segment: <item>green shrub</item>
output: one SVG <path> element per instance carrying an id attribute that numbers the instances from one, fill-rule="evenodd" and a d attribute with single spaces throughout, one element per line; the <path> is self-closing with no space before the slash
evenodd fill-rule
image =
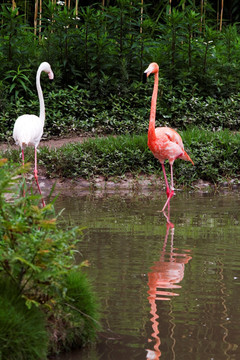
<path id="1" fill-rule="evenodd" d="M 61 348 L 67 349 L 76 344 L 83 345 L 87 342 L 92 340 L 96 334 L 97 323 L 94 317 L 98 315 L 94 304 L 95 298 L 90 289 L 85 275 L 81 274 L 83 264 L 75 262 L 76 246 L 82 237 L 81 228 L 64 228 L 57 223 L 58 216 L 54 212 L 54 200 L 43 208 L 39 208 L 40 197 L 33 194 L 33 189 L 27 189 L 25 197 L 21 196 L 23 184 L 22 175 L 28 168 L 17 167 L 4 159 L 0 159 L 0 285 L 7 288 L 11 284 L 12 290 L 0 292 L 0 303 L 5 307 L 7 300 L 11 305 L 9 309 L 9 319 L 4 319 L 4 311 L 0 313 L 7 331 L 11 330 L 11 321 L 17 326 L 17 321 L 24 321 L 23 315 L 18 313 L 18 309 L 25 314 L 25 326 L 29 327 L 26 334 L 32 330 L 32 336 L 29 341 L 22 344 L 23 354 L 32 351 L 36 359 L 46 353 L 47 341 L 39 342 L 40 346 L 44 346 L 41 353 L 38 346 L 34 352 L 32 350 L 36 343 L 35 339 L 46 339 L 46 328 L 48 331 L 50 352 L 59 351 L 58 343 L 62 344 Z M 9 351 L 18 342 L 19 347 L 23 339 L 21 331 L 24 331 L 24 327 L 16 327 L 16 332 L 13 331 L 8 341 L 5 335 L 0 333 L 0 339 L 3 343 L 1 350 L 3 359 L 3 350 Z M 38 318 L 40 319 L 34 333 L 32 322 Z M 80 316 L 73 315 L 74 307 L 78 309 Z M 72 272 L 80 273 L 74 280 L 71 276 Z M 15 358 L 24 359 L 33 358 L 21 356 L 21 352 Z M 3 333 L 5 328 L 0 325 L 0 329 Z M 85 306 L 89 300 L 89 307 Z M 16 353 L 20 350 L 16 347 Z M 70 297 L 66 296 L 69 291 Z M 67 308 L 68 299 L 70 302 Z"/>
<path id="2" fill-rule="evenodd" d="M 48 335 L 46 327 L 46 318 L 43 312 L 35 306 L 30 309 L 26 307 L 25 301 L 21 296 L 18 289 L 13 281 L 11 281 L 5 277 L 0 276 L 0 356 L 1 360 L 11 360 L 22 359 L 35 360 L 37 359 L 42 360 L 47 358 L 48 348 Z"/>
<path id="3" fill-rule="evenodd" d="M 68 319 L 67 317 L 68 326 L 65 325 L 66 339 L 62 342 L 61 346 L 66 350 L 72 349 L 78 347 L 83 346 L 96 340 L 96 329 L 100 329 L 100 326 L 98 322 L 99 315 L 98 310 L 98 303 L 93 291 L 92 287 L 86 275 L 81 271 L 70 271 L 65 278 L 65 282 L 66 292 L 62 300 L 62 306 L 68 310 Z"/>

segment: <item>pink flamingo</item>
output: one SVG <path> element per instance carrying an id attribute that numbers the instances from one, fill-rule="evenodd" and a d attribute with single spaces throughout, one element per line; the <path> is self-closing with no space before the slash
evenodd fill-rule
<path id="1" fill-rule="evenodd" d="M 40 78 L 42 70 L 43 71 L 48 74 L 50 80 L 54 79 L 54 74 L 49 63 L 43 61 L 40 65 L 37 71 L 36 78 L 36 86 L 38 94 L 40 105 L 40 116 L 26 114 L 18 117 L 15 123 L 13 131 L 13 137 L 17 145 L 21 146 L 22 154 L 22 162 L 24 167 L 24 147 L 32 145 L 35 149 L 35 162 L 34 175 L 39 192 L 41 196 L 42 196 L 41 191 L 38 180 L 37 161 L 37 148 L 41 139 L 43 133 L 43 129 L 45 120 L 45 107 L 43 95 L 40 83 Z M 42 198 L 42 203 L 44 207 L 45 205 L 44 198 Z"/>
<path id="2" fill-rule="evenodd" d="M 158 85 L 158 79 L 159 67 L 157 63 L 151 63 L 145 71 L 144 73 L 146 77 L 153 73 L 155 78 L 154 81 L 154 86 L 152 96 L 150 115 L 148 134 L 148 147 L 152 152 L 155 157 L 159 160 L 162 166 L 166 187 L 167 200 L 162 210 L 163 212 L 168 204 L 169 205 L 170 200 L 174 194 L 173 175 L 173 165 L 174 161 L 178 158 L 189 161 L 194 165 L 194 164 L 189 155 L 185 152 L 183 143 L 180 135 L 174 130 L 168 127 L 159 127 L 155 128 L 156 106 L 157 101 Z M 164 161 L 168 159 L 170 164 L 171 176 L 171 186 L 169 187 L 164 165 Z"/>

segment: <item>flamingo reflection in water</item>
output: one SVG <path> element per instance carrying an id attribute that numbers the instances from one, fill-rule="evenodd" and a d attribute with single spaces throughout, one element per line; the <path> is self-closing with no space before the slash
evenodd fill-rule
<path id="1" fill-rule="evenodd" d="M 147 349 L 147 360 L 158 360 L 161 356 L 160 347 L 161 343 L 158 326 L 159 324 L 157 320 L 159 317 L 157 314 L 157 300 L 164 301 L 170 301 L 172 296 L 173 297 L 179 296 L 179 294 L 171 290 L 181 288 L 181 285 L 177 285 L 183 280 L 184 274 L 185 266 L 192 258 L 189 254 L 189 250 L 185 250 L 185 253 L 177 253 L 175 248 L 173 247 L 174 235 L 174 225 L 170 221 L 170 215 L 168 212 L 168 215 L 164 214 L 167 220 L 165 238 L 162 250 L 160 255 L 160 259 L 151 267 L 151 272 L 148 273 L 148 283 L 149 289 L 148 293 L 149 295 L 148 299 L 151 307 L 150 313 L 152 316 L 151 320 L 153 332 L 151 337 L 155 340 L 154 350 Z M 166 252 L 167 243 L 170 231 L 171 237 L 170 252 Z M 172 332 L 171 338 L 173 335 L 173 330 Z M 149 342 L 153 340 L 150 339 Z"/>

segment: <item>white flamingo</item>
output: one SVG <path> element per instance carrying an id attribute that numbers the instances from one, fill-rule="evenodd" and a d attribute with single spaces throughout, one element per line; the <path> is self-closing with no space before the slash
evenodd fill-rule
<path id="1" fill-rule="evenodd" d="M 40 106 L 40 116 L 25 114 L 18 117 L 15 123 L 13 131 L 13 137 L 17 145 L 21 146 L 22 154 L 22 162 L 24 166 L 24 148 L 27 146 L 34 146 L 35 150 L 35 160 L 34 175 L 40 195 L 42 196 L 40 187 L 38 182 L 37 161 L 37 148 L 42 137 L 45 119 L 45 107 L 42 89 L 41 90 L 40 80 L 41 72 L 43 71 L 48 74 L 50 80 L 54 79 L 54 74 L 49 63 L 43 61 L 40 65 L 37 71 L 36 78 L 36 85 Z M 42 202 L 43 206 L 46 206 L 43 197 Z"/>

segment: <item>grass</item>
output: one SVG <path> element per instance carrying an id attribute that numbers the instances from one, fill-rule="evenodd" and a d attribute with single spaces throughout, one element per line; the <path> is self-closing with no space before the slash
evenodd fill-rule
<path id="1" fill-rule="evenodd" d="M 111 136 L 104 138 L 100 138 L 90 139 L 83 143 L 68 144 L 58 149 L 50 149 L 46 147 L 41 148 L 39 155 L 39 162 L 45 169 L 48 176 L 53 177 L 72 178 L 76 177 L 91 178 L 97 175 L 102 175 L 107 178 L 114 176 L 121 176 L 129 172 L 136 174 L 157 174 L 161 173 L 161 167 L 158 161 L 153 156 L 147 146 L 147 134 L 142 135 L 129 135 Z M 195 127 L 181 132 L 180 131 L 186 150 L 194 161 L 195 166 L 180 160 L 176 160 L 174 164 L 174 176 L 178 184 L 182 184 L 189 185 L 199 179 L 217 183 L 227 178 L 238 177 L 240 164 L 240 151 L 239 147 L 240 139 L 240 134 L 234 133 L 227 129 L 215 132 Z M 19 151 L 11 151 L 3 155 L 15 161 L 19 161 Z M 29 151 L 25 158 L 33 162 L 33 151 Z"/>
<path id="2" fill-rule="evenodd" d="M 101 327 L 99 321 L 99 303 L 87 276 L 82 271 L 70 270 L 64 280 L 66 292 L 65 293 L 62 300 L 61 305 L 65 314 L 63 318 L 56 317 L 53 322 L 48 322 L 50 338 L 50 353 L 53 354 L 59 353 L 62 351 L 68 351 L 75 348 L 79 348 L 96 342 L 97 332 Z M 58 341 L 53 337 L 56 337 L 56 333 L 58 333 Z"/>
<path id="3" fill-rule="evenodd" d="M 42 312 L 36 307 L 29 309 L 26 307 L 24 299 L 19 296 L 18 289 L 14 285 L 14 284 L 0 278 L 0 358 L 3 360 L 13 360 L 17 359 L 22 360 L 28 359 L 29 360 L 42 360 L 47 358 L 48 348 L 48 335 L 46 329 L 46 321 Z"/>

